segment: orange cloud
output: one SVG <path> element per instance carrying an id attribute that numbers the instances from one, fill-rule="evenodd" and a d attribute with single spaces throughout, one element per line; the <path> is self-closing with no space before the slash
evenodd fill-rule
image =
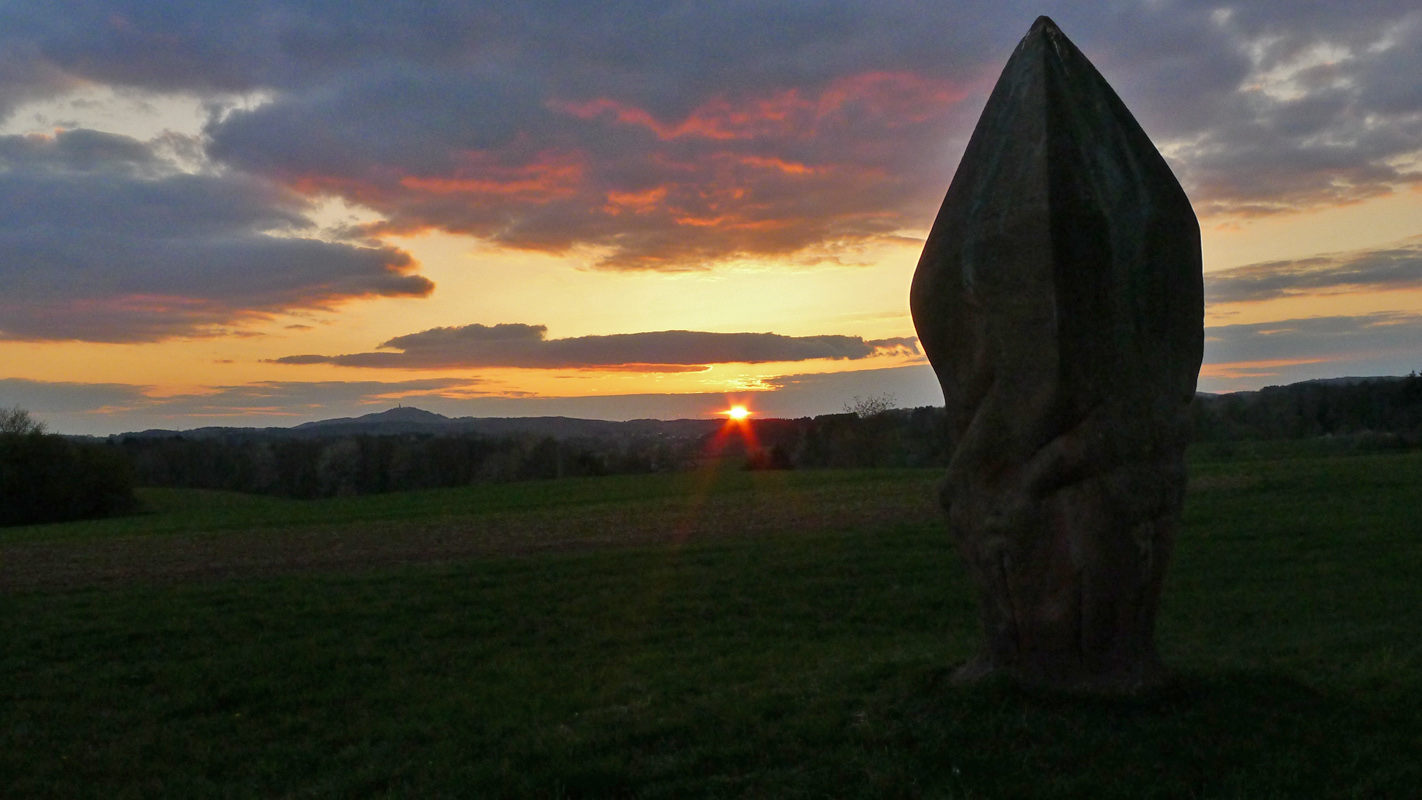
<path id="1" fill-rule="evenodd" d="M 813 133 L 821 122 L 857 105 L 874 116 L 894 119 L 898 125 L 929 120 L 966 97 L 967 89 L 947 81 L 924 78 L 910 72 L 872 72 L 838 79 L 811 101 L 797 89 L 784 90 L 768 96 L 735 102 L 725 97 L 717 97 L 697 107 L 680 122 L 664 123 L 647 110 L 605 96 L 582 102 L 552 101 L 549 107 L 584 120 L 608 119 L 618 124 L 645 128 L 665 142 L 690 137 L 728 141 Z"/>
<path id="2" fill-rule="evenodd" d="M 726 261 L 748 258 L 825 262 L 840 249 L 895 235 L 905 228 L 928 223 L 942 186 L 922 179 L 922 166 L 904 167 L 941 135 L 941 120 L 968 92 L 955 84 L 906 72 L 870 72 L 836 79 L 818 87 L 775 90 L 751 96 L 729 92 L 713 95 L 674 117 L 658 114 L 632 96 L 544 101 L 545 120 L 487 147 L 428 154 L 414 169 L 368 161 L 352 162 L 342 176 L 282 174 L 280 179 L 303 195 L 338 194 L 373 209 L 386 219 L 358 228 L 368 237 L 436 230 L 468 234 L 508 248 L 546 253 L 597 252 L 596 267 L 620 270 L 701 270 Z M 948 165 L 934 165 L 947 183 Z"/>
<path id="3" fill-rule="evenodd" d="M 807 175 L 825 171 L 826 167 L 813 167 L 800 163 L 787 161 L 783 159 L 752 156 L 744 156 L 739 159 L 740 163 L 756 168 L 767 169 L 774 169 L 790 175 Z"/>
<path id="4" fill-rule="evenodd" d="M 608 213 L 614 215 L 629 211 L 636 213 L 646 213 L 653 210 L 666 198 L 668 191 L 667 186 L 661 186 L 639 192 L 621 192 L 610 189 L 607 193 L 607 203 L 602 209 Z"/>
<path id="5" fill-rule="evenodd" d="M 552 102 L 549 107 L 584 120 L 608 118 L 619 124 L 646 128 L 663 141 L 694 137 L 716 140 L 750 139 L 779 133 L 796 111 L 808 111 L 813 105 L 800 100 L 797 90 L 789 90 L 770 98 L 753 101 L 739 108 L 724 98 L 718 98 L 699 107 L 678 124 L 664 124 L 646 110 L 608 98 L 599 98 L 584 102 Z"/>
<path id="6" fill-rule="evenodd" d="M 546 151 L 538 154 L 532 163 L 510 166 L 498 165 L 489 154 L 481 152 L 468 153 L 456 175 L 448 177 L 403 176 L 399 182 L 404 188 L 436 194 L 486 195 L 542 203 L 575 195 L 584 176 L 585 166 L 580 157 L 573 153 Z"/>
<path id="7" fill-rule="evenodd" d="M 374 207 L 385 199 L 387 192 L 378 184 L 366 179 L 312 172 L 302 172 L 298 173 L 283 171 L 274 176 L 286 187 L 304 196 L 313 198 L 325 195 L 339 196 L 353 203 Z"/>
<path id="8" fill-rule="evenodd" d="M 1325 358 L 1295 358 L 1293 359 L 1278 359 L 1211 364 L 1203 365 L 1200 372 L 1200 378 L 1231 379 L 1269 377 L 1278 375 L 1277 368 L 1322 363 L 1329 360 Z"/>
<path id="9" fill-rule="evenodd" d="M 964 86 L 942 80 L 927 79 L 910 72 L 871 72 L 847 77 L 835 82 L 821 97 L 819 112 L 822 117 L 853 103 L 864 103 L 877 115 L 896 120 L 900 124 L 922 122 L 939 115 L 947 108 L 966 98 L 969 92 Z"/>
<path id="10" fill-rule="evenodd" d="M 619 372 L 645 374 L 672 374 L 706 372 L 712 368 L 708 365 L 683 365 L 644 363 L 629 363 L 578 367 L 579 372 Z"/>

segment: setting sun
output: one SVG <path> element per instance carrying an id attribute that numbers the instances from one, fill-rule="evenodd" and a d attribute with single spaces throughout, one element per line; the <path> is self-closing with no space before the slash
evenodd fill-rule
<path id="1" fill-rule="evenodd" d="M 737 405 L 732 407 L 724 413 L 730 418 L 734 420 L 743 420 L 749 417 L 751 412 L 744 405 Z"/>

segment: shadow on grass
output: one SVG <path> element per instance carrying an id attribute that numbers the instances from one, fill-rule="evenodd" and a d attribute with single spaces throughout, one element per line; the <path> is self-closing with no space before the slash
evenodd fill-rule
<path id="1" fill-rule="evenodd" d="M 879 753 L 900 753 L 913 784 L 934 796 L 983 797 L 1402 797 L 1413 791 L 1422 775 L 1417 758 L 1422 731 L 1414 711 L 1371 706 L 1339 694 L 1320 692 L 1288 677 L 1254 672 L 1178 676 L 1164 688 L 1137 697 L 1109 698 L 1048 693 L 998 682 L 965 689 L 952 684 L 947 669 L 918 674 L 882 692 L 872 701 L 871 724 Z"/>

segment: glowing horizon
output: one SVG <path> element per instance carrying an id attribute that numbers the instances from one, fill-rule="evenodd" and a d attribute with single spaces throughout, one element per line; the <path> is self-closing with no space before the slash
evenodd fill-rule
<path id="1" fill-rule="evenodd" d="M 11 20 L 14 34 L 35 43 L 0 94 L 0 201 L 14 212 L 0 223 L 0 261 L 8 265 L 0 316 L 0 405 L 24 405 L 59 431 L 103 433 L 157 427 L 304 421 L 376 411 L 400 401 L 458 415 L 712 416 L 717 397 L 751 396 L 757 417 L 836 413 L 851 397 L 895 393 L 903 406 L 942 402 L 916 346 L 905 299 L 919 250 L 988 90 L 1037 9 L 926 7 L 894 17 L 845 3 L 843 30 L 798 7 L 769 4 L 712 25 L 705 9 L 630 21 L 619 8 L 586 5 L 549 18 L 536 8 L 508 7 L 492 50 L 450 33 L 477 29 L 482 20 L 459 5 L 390 11 L 374 3 L 361 19 L 312 7 L 266 19 L 275 41 L 321 42 L 313 51 L 254 52 L 239 34 L 244 28 L 200 2 L 166 18 L 120 0 L 98 11 Z M 1422 363 L 1422 97 L 1400 96 L 1382 76 L 1412 73 L 1422 27 L 1387 9 L 1213 9 L 1183 15 L 1145 3 L 1129 14 L 1078 6 L 1051 12 L 1118 91 L 1186 186 L 1201 221 L 1209 308 L 1203 391 L 1220 391 L 1349 374 L 1406 374 Z M 365 26 L 376 18 L 402 33 L 373 44 Z M 1145 31 L 1172 30 L 1171 66 Z"/>

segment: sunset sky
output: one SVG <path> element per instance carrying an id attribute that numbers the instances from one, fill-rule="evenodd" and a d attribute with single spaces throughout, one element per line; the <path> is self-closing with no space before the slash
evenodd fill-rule
<path id="1" fill-rule="evenodd" d="M 1168 160 L 1201 218 L 1208 309 L 1202 391 L 1232 391 L 1319 377 L 1402 374 L 1422 367 L 1422 17 L 1417 1 L 1248 3 L 1134 2 L 478 2 L 115 0 L 0 3 L 0 406 L 22 405 L 59 432 L 95 433 L 208 425 L 283 425 L 412 405 L 454 416 L 560 415 L 603 418 L 710 416 L 739 399 L 763 416 L 835 413 L 855 397 L 892 393 L 901 407 L 943 402 L 916 344 L 906 296 L 919 251 L 989 90 L 1016 43 L 1038 14 L 1050 14 L 1111 83 Z"/>

